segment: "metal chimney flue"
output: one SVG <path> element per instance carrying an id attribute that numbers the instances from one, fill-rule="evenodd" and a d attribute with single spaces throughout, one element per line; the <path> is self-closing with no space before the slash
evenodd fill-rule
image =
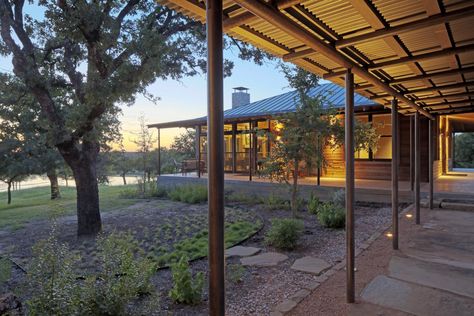
<path id="1" fill-rule="evenodd" d="M 232 107 L 233 109 L 250 103 L 250 95 L 248 92 L 249 89 L 244 87 L 235 87 L 233 92 L 232 95 Z"/>

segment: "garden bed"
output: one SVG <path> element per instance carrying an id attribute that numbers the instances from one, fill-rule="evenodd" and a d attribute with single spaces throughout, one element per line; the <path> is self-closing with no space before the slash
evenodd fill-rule
<path id="1" fill-rule="evenodd" d="M 265 244 L 264 237 L 272 219 L 290 217 L 292 212 L 274 206 L 270 208 L 264 204 L 251 204 L 240 202 L 231 202 L 226 209 L 226 228 L 227 234 L 226 247 L 244 240 L 243 245 L 260 248 L 262 252 L 277 252 L 287 255 L 288 259 L 274 267 L 241 267 L 239 257 L 226 258 L 227 270 L 226 297 L 227 301 L 227 314 L 232 315 L 269 314 L 272 308 L 301 289 L 315 282 L 317 276 L 289 269 L 296 259 L 306 256 L 321 258 L 331 264 L 336 264 L 344 259 L 345 247 L 345 235 L 343 230 L 325 228 L 317 222 L 316 216 L 305 211 L 298 213 L 304 224 L 304 230 L 296 249 L 291 251 L 277 250 Z M 196 259 L 191 264 L 193 272 L 202 271 L 207 277 L 208 265 L 206 258 L 198 259 L 207 253 L 207 204 L 192 205 L 168 200 L 149 199 L 120 210 L 103 213 L 104 234 L 116 231 L 129 232 L 150 257 L 163 267 L 184 252 L 192 259 Z M 30 223 L 20 230 L 0 233 L 0 247 L 2 254 L 8 256 L 22 266 L 27 267 L 31 256 L 31 247 L 37 240 L 48 237 L 51 221 L 39 220 Z M 355 211 L 356 229 L 356 246 L 364 242 L 373 232 L 390 223 L 391 211 L 389 205 L 373 204 L 358 204 Z M 75 216 L 66 216 L 58 219 L 60 241 L 67 243 L 72 249 L 82 256 L 81 269 L 86 273 L 94 270 L 96 260 L 95 253 L 95 241 L 91 239 L 76 239 Z M 160 294 L 160 309 L 175 314 L 198 315 L 207 313 L 207 286 L 204 287 L 203 300 L 199 305 L 191 306 L 174 304 L 168 296 L 172 283 L 171 273 L 169 269 L 159 269 L 152 280 Z M 24 277 L 18 269 L 14 272 L 12 280 L 1 290 L 5 291 L 18 285 Z"/>

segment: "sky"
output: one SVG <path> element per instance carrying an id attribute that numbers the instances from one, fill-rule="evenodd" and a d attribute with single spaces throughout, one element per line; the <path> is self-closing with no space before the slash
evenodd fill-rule
<path id="1" fill-rule="evenodd" d="M 193 77 L 186 77 L 179 81 L 173 80 L 158 80 L 147 88 L 148 92 L 161 99 L 156 104 L 140 95 L 132 106 L 121 106 L 123 114 L 120 118 L 124 144 L 126 151 L 136 151 L 136 146 L 133 142 L 139 131 L 139 118 L 143 115 L 147 124 L 189 119 L 205 116 L 207 111 L 207 88 L 206 77 L 203 73 Z M 267 61 L 264 65 L 260 66 L 252 62 L 239 60 L 237 48 L 225 50 L 225 58 L 234 61 L 234 67 L 231 76 L 224 79 L 224 109 L 229 109 L 231 105 L 231 98 L 233 87 L 243 86 L 249 88 L 251 102 L 259 100 L 289 91 L 288 83 L 279 69 L 277 60 Z M 168 147 L 176 136 L 183 132 L 183 129 L 163 129 L 161 133 L 161 145 Z M 0 72 L 12 72 L 12 67 L 10 58 L 0 57 Z M 155 138 L 157 133 L 153 128 Z"/>

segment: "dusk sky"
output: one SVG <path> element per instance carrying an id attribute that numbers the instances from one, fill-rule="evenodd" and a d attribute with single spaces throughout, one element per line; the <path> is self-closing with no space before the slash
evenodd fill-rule
<path id="1" fill-rule="evenodd" d="M 206 83 L 206 76 L 202 74 L 193 77 L 184 78 L 180 81 L 168 80 L 158 80 L 148 88 L 149 92 L 160 98 L 156 105 L 140 95 L 135 103 L 132 107 L 123 106 L 123 115 L 120 119 L 122 123 L 122 131 L 126 150 L 133 151 L 137 148 L 132 141 L 139 129 L 138 119 L 142 114 L 148 123 L 154 123 L 188 119 L 206 115 L 207 108 Z M 231 108 L 232 87 L 243 86 L 250 89 L 251 101 L 254 101 L 280 94 L 288 90 L 288 84 L 278 67 L 278 60 L 270 61 L 261 67 L 251 62 L 243 61 L 238 58 L 238 49 L 225 51 L 225 57 L 235 62 L 232 77 L 225 78 L 224 85 L 224 109 Z M 179 129 L 168 129 L 161 132 L 162 146 L 167 146 L 172 142 L 173 138 L 184 131 Z M 12 72 L 11 59 L 0 57 L 0 72 Z M 156 137 L 156 129 L 152 130 Z"/>

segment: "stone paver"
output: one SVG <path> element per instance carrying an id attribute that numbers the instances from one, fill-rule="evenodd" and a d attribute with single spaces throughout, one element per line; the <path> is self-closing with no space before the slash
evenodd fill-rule
<path id="1" fill-rule="evenodd" d="M 474 309 L 474 302 L 472 299 L 447 292 L 416 284 L 390 278 L 386 276 L 380 275 L 373 279 L 369 285 L 364 289 L 361 296 L 364 301 L 386 307 L 421 316 L 444 316 L 448 315 L 465 316 L 471 316 Z"/>
<path id="2" fill-rule="evenodd" d="M 296 260 L 292 266 L 291 265 L 291 269 L 299 271 L 313 274 L 318 275 L 325 270 L 331 267 L 331 265 L 327 262 L 321 259 L 308 256 Z"/>
<path id="3" fill-rule="evenodd" d="M 228 257 L 235 257 L 233 256 L 240 257 L 245 257 L 252 256 L 260 252 L 261 250 L 260 248 L 252 247 L 237 246 L 230 248 L 225 251 L 225 256 Z"/>
<path id="4" fill-rule="evenodd" d="M 247 266 L 275 266 L 279 264 L 279 263 L 288 259 L 288 256 L 279 253 L 273 252 L 267 252 L 269 253 L 265 253 L 249 257 L 242 258 L 241 261 L 242 265 Z"/>
<path id="5" fill-rule="evenodd" d="M 297 304 L 298 303 L 292 300 L 285 300 L 285 301 L 276 306 L 275 309 L 277 312 L 286 313 L 292 310 Z"/>
<path id="6" fill-rule="evenodd" d="M 390 262 L 389 269 L 389 276 L 397 279 L 444 290 L 469 297 L 474 298 L 474 270 L 436 263 L 419 260 L 412 258 L 393 256 Z"/>

